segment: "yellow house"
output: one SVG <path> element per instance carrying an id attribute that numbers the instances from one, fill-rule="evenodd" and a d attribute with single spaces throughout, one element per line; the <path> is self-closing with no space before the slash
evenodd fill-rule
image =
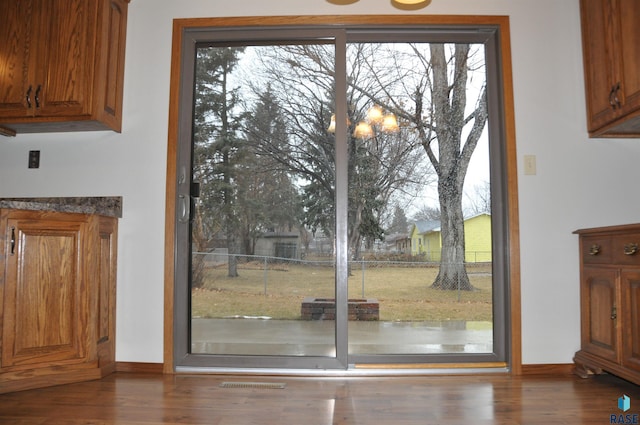
<path id="1" fill-rule="evenodd" d="M 492 237 L 491 215 L 486 213 L 483 213 L 467 218 L 464 223 L 465 233 L 465 262 L 488 262 L 492 261 Z"/>
<path id="2" fill-rule="evenodd" d="M 439 261 L 440 259 L 441 242 L 440 237 L 440 220 L 422 220 L 414 223 L 410 232 L 411 244 L 411 254 L 414 256 L 425 256 L 427 260 Z"/>
<path id="3" fill-rule="evenodd" d="M 491 215 L 486 213 L 482 213 L 468 218 L 464 220 L 465 238 L 465 262 L 488 262 L 492 261 L 491 224 Z M 427 261 L 440 261 L 441 257 L 441 235 L 440 222 L 436 220 L 417 221 L 412 227 L 410 235 L 411 241 L 411 253 L 415 256 L 424 256 Z"/>

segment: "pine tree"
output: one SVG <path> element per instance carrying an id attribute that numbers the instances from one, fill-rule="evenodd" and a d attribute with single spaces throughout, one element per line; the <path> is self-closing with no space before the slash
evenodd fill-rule
<path id="1" fill-rule="evenodd" d="M 244 114 L 237 112 L 240 101 L 238 90 L 230 87 L 229 78 L 238 61 L 243 49 L 227 47 L 206 47 L 197 49 L 194 117 L 193 180 L 200 183 L 200 198 L 196 206 L 196 217 L 192 226 L 192 240 L 198 251 L 205 251 L 216 237 L 221 233 L 226 241 L 229 255 L 228 274 L 231 278 L 238 276 L 236 254 L 241 254 L 235 199 L 237 190 L 235 180 L 238 167 L 242 160 L 244 147 L 242 139 L 238 136 Z M 192 285 L 198 287 L 202 282 L 200 259 L 194 259 Z"/>

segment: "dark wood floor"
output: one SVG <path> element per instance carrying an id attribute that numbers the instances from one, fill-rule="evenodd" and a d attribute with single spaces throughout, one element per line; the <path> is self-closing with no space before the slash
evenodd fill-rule
<path id="1" fill-rule="evenodd" d="M 519 377 L 499 376 L 461 376 L 325 378 L 297 378 L 230 376 L 167 376 L 147 374 L 116 373 L 103 380 L 0 395 L 0 424 L 33 425 L 180 424 L 235 425 L 254 424 L 267 425 L 360 424 L 372 425 L 383 424 L 609 424 L 611 415 L 620 415 L 616 400 L 624 394 L 631 398 L 631 408 L 626 414 L 640 414 L 640 387 L 609 375 L 583 379 L 572 376 Z M 222 388 L 221 382 L 244 383 L 285 383 L 285 389 L 264 388 L 251 384 L 246 388 Z"/>

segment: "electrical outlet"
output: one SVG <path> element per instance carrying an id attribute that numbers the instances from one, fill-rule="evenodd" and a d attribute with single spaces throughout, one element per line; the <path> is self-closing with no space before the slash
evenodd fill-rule
<path id="1" fill-rule="evenodd" d="M 39 168 L 40 158 L 40 151 L 38 150 L 31 150 L 33 151 L 29 151 L 28 164 L 28 168 Z"/>

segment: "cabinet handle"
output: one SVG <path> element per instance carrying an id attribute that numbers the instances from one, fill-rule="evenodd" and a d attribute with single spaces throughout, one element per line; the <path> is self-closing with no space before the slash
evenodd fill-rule
<path id="1" fill-rule="evenodd" d="M 600 252 L 600 246 L 596 244 L 595 244 L 590 247 L 589 254 L 590 255 L 594 256 L 599 254 Z"/>
<path id="2" fill-rule="evenodd" d="M 26 100 L 28 108 L 32 108 L 31 99 L 32 86 L 30 85 L 26 93 Z"/>
<path id="3" fill-rule="evenodd" d="M 619 108 L 621 107 L 621 103 L 618 97 L 618 93 L 620 89 L 620 82 L 618 82 L 614 87 L 614 92 L 613 90 L 614 98 L 614 110 L 616 107 Z"/>
<path id="4" fill-rule="evenodd" d="M 36 108 L 39 108 L 40 106 L 40 94 L 42 87 L 40 84 L 37 87 L 35 94 L 35 98 Z"/>
<path id="5" fill-rule="evenodd" d="M 12 227 L 11 229 L 10 248 L 10 254 L 13 255 L 15 254 L 15 246 L 16 242 L 15 235 L 15 227 Z"/>
<path id="6" fill-rule="evenodd" d="M 632 255 L 636 254 L 638 251 L 638 245 L 639 244 L 635 243 L 624 244 L 624 254 L 629 256 Z"/>
<path id="7" fill-rule="evenodd" d="M 612 108 L 613 109 L 617 108 L 616 107 L 614 100 L 613 102 L 613 97 L 615 89 L 615 85 L 613 86 L 612 86 L 610 91 L 609 94 L 609 103 Z"/>
<path id="8" fill-rule="evenodd" d="M 617 310 L 615 306 L 613 306 L 611 312 L 611 320 L 615 320 L 617 317 Z"/>

